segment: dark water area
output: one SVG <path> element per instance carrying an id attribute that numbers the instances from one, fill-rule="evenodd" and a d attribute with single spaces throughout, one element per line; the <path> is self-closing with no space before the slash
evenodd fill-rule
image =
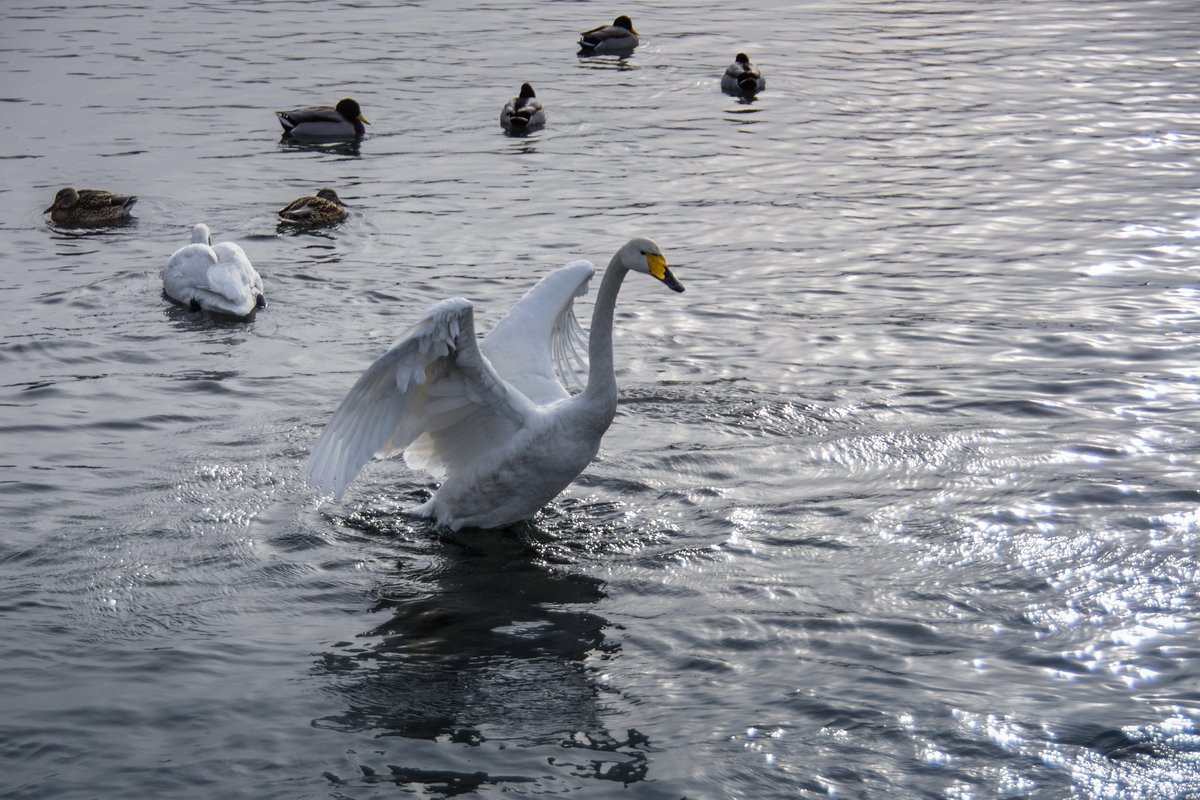
<path id="1" fill-rule="evenodd" d="M 576 56 L 575 36 L 622 11 L 594 4 L 281 2 L 7 6 L 0 38 L 0 515 L 0 798 L 338 798 L 562 795 L 655 798 L 1200 798 L 1199 486 L 1200 10 L 1193 2 L 893 2 L 646 5 L 625 9 L 644 38 L 630 58 Z M 622 405 L 595 463 L 532 522 L 507 531 L 447 533 L 406 514 L 434 485 L 397 461 L 370 465 L 339 504 L 304 485 L 300 470 L 318 434 L 357 375 L 432 302 L 468 296 L 484 331 L 541 275 L 579 257 L 601 263 L 635 234 L 661 243 L 686 294 L 630 278 L 616 313 L 616 358 Z M 199 221 L 243 247 L 264 278 L 269 306 L 245 324 L 192 314 L 162 297 L 161 267 Z M 282 141 L 273 110 L 335 102 L 353 95 L 372 124 L 357 145 L 301 146 Z M 60 229 L 41 212 L 66 185 L 138 194 L 133 224 L 114 229 Z M 278 228 L 274 209 L 331 185 L 352 211 L 346 223 L 317 233 Z M 505 136 L 498 112 L 527 80 L 547 107 L 547 127 L 524 137 Z M 765 72 L 769 89 L 750 102 L 720 93 L 720 74 L 741 50 Z"/>

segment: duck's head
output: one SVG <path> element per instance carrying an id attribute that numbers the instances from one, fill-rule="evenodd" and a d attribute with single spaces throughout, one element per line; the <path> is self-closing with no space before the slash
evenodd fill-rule
<path id="1" fill-rule="evenodd" d="M 345 98 L 338 102 L 335 108 L 338 113 L 347 120 L 353 121 L 357 120 L 365 124 L 371 124 L 369 120 L 364 116 L 358 103 L 354 100 L 350 98 Z"/>
<path id="2" fill-rule="evenodd" d="M 333 189 L 329 188 L 322 188 L 315 193 L 317 197 L 330 201 L 339 205 L 344 205 L 344 203 Z"/>
<path id="3" fill-rule="evenodd" d="M 746 66 L 750 64 L 750 60 L 747 54 L 743 52 L 739 52 L 736 56 L 735 61 L 741 65 Z"/>
<path id="4" fill-rule="evenodd" d="M 665 284 L 674 291 L 683 293 L 684 287 L 672 274 L 667 264 L 667 259 L 660 248 L 654 241 L 647 238 L 639 237 L 628 241 L 617 253 L 617 261 L 628 270 L 648 274 Z"/>
<path id="5" fill-rule="evenodd" d="M 533 87 L 528 83 L 523 83 L 520 89 L 519 98 L 524 99 L 528 99 L 536 97 Z"/>
<path id="6" fill-rule="evenodd" d="M 629 31 L 635 35 L 639 35 L 637 31 L 633 28 L 633 24 L 630 17 L 626 15 L 620 15 L 614 20 L 613 24 L 614 26 L 623 28 Z"/>
<path id="7" fill-rule="evenodd" d="M 79 201 L 79 194 L 73 187 L 65 187 L 57 192 L 54 200 L 51 206 L 45 209 L 43 213 L 49 213 L 57 209 L 66 209 L 75 206 Z"/>
<path id="8" fill-rule="evenodd" d="M 209 227 L 203 223 L 199 223 L 194 226 L 191 241 L 194 244 L 202 244 L 211 246 L 211 235 Z"/>

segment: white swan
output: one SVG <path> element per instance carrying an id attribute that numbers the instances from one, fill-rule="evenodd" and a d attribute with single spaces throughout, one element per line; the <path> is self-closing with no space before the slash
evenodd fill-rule
<path id="1" fill-rule="evenodd" d="M 634 238 L 619 249 L 611 259 L 596 297 L 589 338 L 587 387 L 572 397 L 562 383 L 568 360 L 581 362 L 573 346 L 584 338 L 572 311 L 573 298 L 583 294 L 596 267 L 589 261 L 577 261 L 555 270 L 536 284 L 480 343 L 475 336 L 472 303 L 457 297 L 437 303 L 366 370 L 346 396 L 318 440 L 305 468 L 309 482 L 340 497 L 370 458 L 403 454 L 409 466 L 443 478 L 435 495 L 413 512 L 456 530 L 462 527 L 496 528 L 529 518 L 559 493 L 591 462 L 616 412 L 618 393 L 613 367 L 612 328 L 617 295 L 627 271 L 649 273 L 675 291 L 683 292 L 659 247 L 650 239 Z"/>
<path id="2" fill-rule="evenodd" d="M 209 227 L 201 222 L 193 228 L 192 242 L 176 251 L 170 258 L 163 271 L 164 290 L 169 298 L 192 309 L 243 317 L 249 316 L 255 309 L 266 306 L 262 279 L 240 246 L 231 242 L 223 242 L 212 246 Z"/>

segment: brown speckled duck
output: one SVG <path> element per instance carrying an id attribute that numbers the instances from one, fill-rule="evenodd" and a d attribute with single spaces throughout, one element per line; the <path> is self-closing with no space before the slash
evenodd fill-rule
<path id="1" fill-rule="evenodd" d="M 335 224 L 347 218 L 347 211 L 344 204 L 333 189 L 323 188 L 312 195 L 299 198 L 279 209 L 277 213 L 286 223 L 307 227 L 319 227 Z"/>
<path id="2" fill-rule="evenodd" d="M 131 220 L 131 209 L 138 197 L 132 195 L 122 195 L 103 190 L 66 187 L 58 191 L 52 204 L 42 213 L 49 213 L 54 223 L 64 226 L 86 227 L 124 224 Z"/>

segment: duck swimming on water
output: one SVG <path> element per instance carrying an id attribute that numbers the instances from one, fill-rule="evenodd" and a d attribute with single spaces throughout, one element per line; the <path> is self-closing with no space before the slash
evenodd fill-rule
<path id="1" fill-rule="evenodd" d="M 738 53 L 733 63 L 728 66 L 721 80 L 721 88 L 725 93 L 750 97 L 766 89 L 766 82 L 759 69 L 752 64 L 746 53 Z"/>
<path id="2" fill-rule="evenodd" d="M 507 102 L 501 112 L 500 121 L 503 128 L 510 132 L 520 132 L 534 129 L 543 126 L 546 120 L 546 116 L 542 104 L 537 98 L 533 88 L 528 82 L 521 85 L 520 94 Z"/>
<path id="3" fill-rule="evenodd" d="M 276 212 L 285 222 L 296 226 L 313 228 L 333 225 L 346 219 L 348 213 L 343 202 L 332 188 L 322 188 L 313 195 L 298 198 L 280 209 Z"/>
<path id="4" fill-rule="evenodd" d="M 284 130 L 284 135 L 297 140 L 322 141 L 340 141 L 357 139 L 365 135 L 364 124 L 370 124 L 356 101 L 350 98 L 344 98 L 334 107 L 324 106 L 300 108 L 288 111 L 279 111 L 275 112 Z"/>
<path id="5" fill-rule="evenodd" d="M 52 221 L 59 225 L 79 227 L 93 227 L 122 224 L 131 220 L 131 209 L 138 199 L 133 195 L 123 195 L 104 190 L 90 189 L 77 189 L 67 186 L 57 192 L 53 202 L 43 213 L 50 213 Z"/>
<path id="6" fill-rule="evenodd" d="M 628 15 L 617 16 L 611 25 L 601 25 L 581 33 L 579 43 L 581 55 L 615 53 L 628 53 L 639 45 L 639 35 Z"/>

